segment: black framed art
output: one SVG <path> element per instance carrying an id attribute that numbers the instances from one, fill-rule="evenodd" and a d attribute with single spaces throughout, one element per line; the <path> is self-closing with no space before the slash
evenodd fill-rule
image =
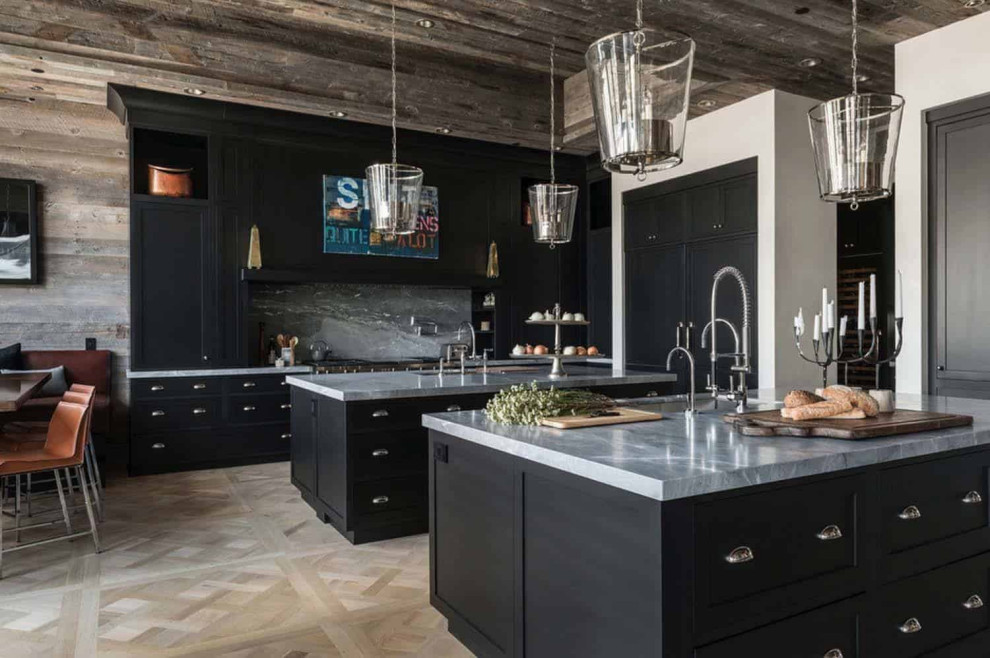
<path id="1" fill-rule="evenodd" d="M 0 178 L 0 284 L 33 284 L 38 282 L 38 227 L 36 182 L 29 180 Z"/>

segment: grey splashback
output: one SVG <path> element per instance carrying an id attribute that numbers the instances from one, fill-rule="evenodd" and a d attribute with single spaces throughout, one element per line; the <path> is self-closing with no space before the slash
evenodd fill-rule
<path id="1" fill-rule="evenodd" d="M 257 337 L 258 322 L 264 322 L 266 335 L 284 332 L 299 336 L 296 360 L 309 359 L 309 347 L 316 339 L 323 339 L 331 346 L 335 357 L 374 359 L 387 359 L 415 356 L 439 356 L 442 343 L 454 340 L 458 323 L 471 318 L 471 292 L 467 289 L 447 289 L 404 286 L 360 284 L 301 284 L 286 286 L 265 284 L 253 286 L 249 314 L 251 337 Z M 409 320 L 413 315 L 431 319 L 440 325 L 439 336 L 417 336 Z"/>

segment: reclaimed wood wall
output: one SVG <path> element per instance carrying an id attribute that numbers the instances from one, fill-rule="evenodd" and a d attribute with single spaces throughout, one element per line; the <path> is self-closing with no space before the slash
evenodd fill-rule
<path id="1" fill-rule="evenodd" d="M 38 182 L 40 275 L 40 285 L 0 285 L 0 344 L 22 342 L 24 349 L 84 349 L 86 337 L 96 337 L 98 347 L 114 351 L 115 442 L 121 441 L 126 433 L 127 370 L 129 349 L 128 200 L 128 165 L 125 129 L 108 109 L 95 105 L 46 99 L 32 103 L 0 98 L 0 177 L 30 179 Z"/>

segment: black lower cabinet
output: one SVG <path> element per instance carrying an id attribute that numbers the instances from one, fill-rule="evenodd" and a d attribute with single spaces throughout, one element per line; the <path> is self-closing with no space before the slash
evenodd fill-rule
<path id="1" fill-rule="evenodd" d="M 897 658 L 914 656 L 990 656 L 990 550 L 987 473 L 990 450 L 984 449 L 862 468 L 853 471 L 662 503 L 443 434 L 430 432 L 430 499 L 431 603 L 448 619 L 450 631 L 478 656 L 521 658 L 643 656 L 711 658 Z M 897 542 L 889 526 L 909 526 L 929 517 L 902 513 L 912 505 L 938 515 L 911 543 Z M 901 478 L 916 478 L 913 488 L 890 486 Z M 985 474 L 977 483 L 967 474 L 973 470 Z"/>

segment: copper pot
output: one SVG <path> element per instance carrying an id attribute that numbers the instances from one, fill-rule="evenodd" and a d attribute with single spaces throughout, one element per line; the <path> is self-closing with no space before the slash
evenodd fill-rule
<path id="1" fill-rule="evenodd" d="M 149 191 L 151 195 L 188 198 L 193 194 L 192 168 L 175 168 L 149 164 L 148 168 L 149 178 Z"/>

